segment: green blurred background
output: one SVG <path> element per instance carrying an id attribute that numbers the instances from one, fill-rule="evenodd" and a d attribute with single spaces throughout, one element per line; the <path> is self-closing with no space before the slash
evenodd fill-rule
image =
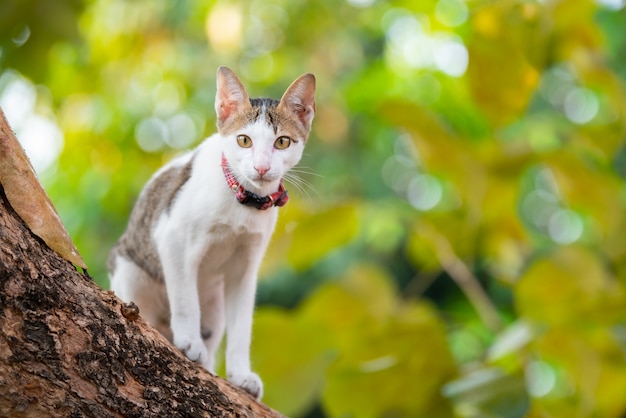
<path id="1" fill-rule="evenodd" d="M 109 249 L 125 227 L 133 202 L 148 177 L 167 160 L 192 147 L 214 131 L 215 72 L 218 65 L 228 65 L 240 75 L 251 96 L 279 97 L 295 76 L 312 71 L 318 79 L 317 112 L 313 131 L 298 172 L 302 181 L 289 185 L 292 198 L 281 214 L 260 278 L 253 344 L 253 365 L 265 381 L 265 403 L 292 417 L 626 417 L 626 187 L 626 95 L 626 17 L 623 0 L 423 0 L 317 0 L 201 1 L 197 0 L 2 0 L 0 7 L 0 103 L 97 282 L 107 287 L 105 262 Z"/>

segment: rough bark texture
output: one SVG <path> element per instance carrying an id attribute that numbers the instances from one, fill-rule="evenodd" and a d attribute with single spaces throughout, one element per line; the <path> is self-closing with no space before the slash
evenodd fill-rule
<path id="1" fill-rule="evenodd" d="M 139 316 L 132 306 L 125 305 L 111 293 L 102 289 L 49 248 L 44 242 L 32 233 L 8 203 L 3 189 L 0 185 L 0 417 L 176 417 L 271 417 L 280 415 L 257 402 L 247 394 L 222 379 L 214 377 L 197 365 L 191 362 Z"/>

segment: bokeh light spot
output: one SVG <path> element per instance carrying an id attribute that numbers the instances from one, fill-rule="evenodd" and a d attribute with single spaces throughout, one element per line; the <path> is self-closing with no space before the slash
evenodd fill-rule
<path id="1" fill-rule="evenodd" d="M 135 132 L 135 137 L 137 142 L 141 149 L 147 152 L 154 152 L 162 150 L 167 141 L 168 132 L 166 124 L 158 118 L 153 117 L 142 120 L 137 126 Z"/>
<path id="2" fill-rule="evenodd" d="M 599 108 L 599 101 L 596 95 L 591 90 L 583 88 L 573 88 L 566 96 L 564 102 L 564 111 L 567 117 L 573 122 L 579 124 L 584 124 L 592 120 L 598 112 Z"/>
<path id="3" fill-rule="evenodd" d="M 580 216 L 575 212 L 568 209 L 561 209 L 554 212 L 551 216 L 548 225 L 548 231 L 551 238 L 556 242 L 560 244 L 569 244 L 578 240 L 582 235 L 584 228 L 583 222 Z"/>
<path id="4" fill-rule="evenodd" d="M 535 397 L 542 397 L 548 395 L 555 387 L 557 380 L 555 370 L 548 364 L 541 361 L 531 361 L 526 368 L 526 373 L 525 373 L 527 389 L 530 394 Z"/>
<path id="5" fill-rule="evenodd" d="M 466 47 L 462 43 L 452 40 L 444 39 L 438 41 L 435 48 L 433 48 L 433 56 L 436 67 L 445 74 L 455 77 L 459 77 L 463 75 L 467 69 L 469 61 L 469 54 Z"/>
<path id="6" fill-rule="evenodd" d="M 439 0 L 435 9 L 435 16 L 441 23 L 447 26 L 454 27 L 461 25 L 467 21 L 469 11 L 463 0 Z"/>
<path id="7" fill-rule="evenodd" d="M 348 3 L 353 6 L 361 8 L 365 8 L 373 5 L 375 1 L 376 0 L 347 0 Z"/>
<path id="8" fill-rule="evenodd" d="M 242 35 L 243 18 L 239 7 L 235 5 L 217 4 L 208 15 L 206 21 L 206 33 L 213 49 L 219 52 L 233 52 L 239 50 L 241 45 Z"/>
<path id="9" fill-rule="evenodd" d="M 170 147 L 178 149 L 183 149 L 192 145 L 198 135 L 198 130 L 192 118 L 188 115 L 184 113 L 180 113 L 173 116 L 167 120 L 166 124 L 169 134 L 165 136 L 165 141 Z"/>
<path id="10" fill-rule="evenodd" d="M 408 186 L 407 195 L 409 202 L 416 208 L 423 211 L 427 211 L 434 208 L 440 201 L 443 195 L 443 189 L 440 182 L 433 176 L 425 174 L 420 174 L 411 180 Z"/>
<path id="11" fill-rule="evenodd" d="M 64 146 L 64 139 L 63 134 L 56 121 L 45 116 L 38 114 L 36 110 L 37 100 L 37 91 L 34 85 L 14 72 L 7 72 L 0 79 L 0 106 L 3 110 L 7 119 L 36 171 L 41 173 L 51 168 L 56 162 Z"/>

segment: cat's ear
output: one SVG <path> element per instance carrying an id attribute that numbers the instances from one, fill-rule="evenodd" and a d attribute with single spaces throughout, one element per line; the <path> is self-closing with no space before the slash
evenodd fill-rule
<path id="1" fill-rule="evenodd" d="M 242 83 L 233 71 L 224 66 L 219 66 L 217 73 L 217 90 L 215 104 L 216 111 L 219 122 L 224 122 L 232 115 L 244 111 L 251 107 L 248 95 Z"/>
<path id="2" fill-rule="evenodd" d="M 303 75 L 298 78 L 291 84 L 283 95 L 280 101 L 279 107 L 294 114 L 307 131 L 310 129 L 315 112 L 315 96 L 316 80 L 313 74 L 308 73 Z"/>

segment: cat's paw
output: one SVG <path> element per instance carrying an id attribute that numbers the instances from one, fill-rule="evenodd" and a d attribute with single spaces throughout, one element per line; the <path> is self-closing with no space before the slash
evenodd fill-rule
<path id="1" fill-rule="evenodd" d="M 180 350 L 191 360 L 200 364 L 205 368 L 209 369 L 207 368 L 210 366 L 209 355 L 205 345 L 201 339 L 177 338 L 175 335 L 174 340 L 174 345 Z"/>
<path id="2" fill-rule="evenodd" d="M 230 373 L 228 375 L 228 380 L 235 385 L 243 389 L 254 397 L 258 400 L 260 400 L 263 394 L 263 386 L 262 382 L 260 378 L 257 374 L 252 372 L 238 374 Z"/>

